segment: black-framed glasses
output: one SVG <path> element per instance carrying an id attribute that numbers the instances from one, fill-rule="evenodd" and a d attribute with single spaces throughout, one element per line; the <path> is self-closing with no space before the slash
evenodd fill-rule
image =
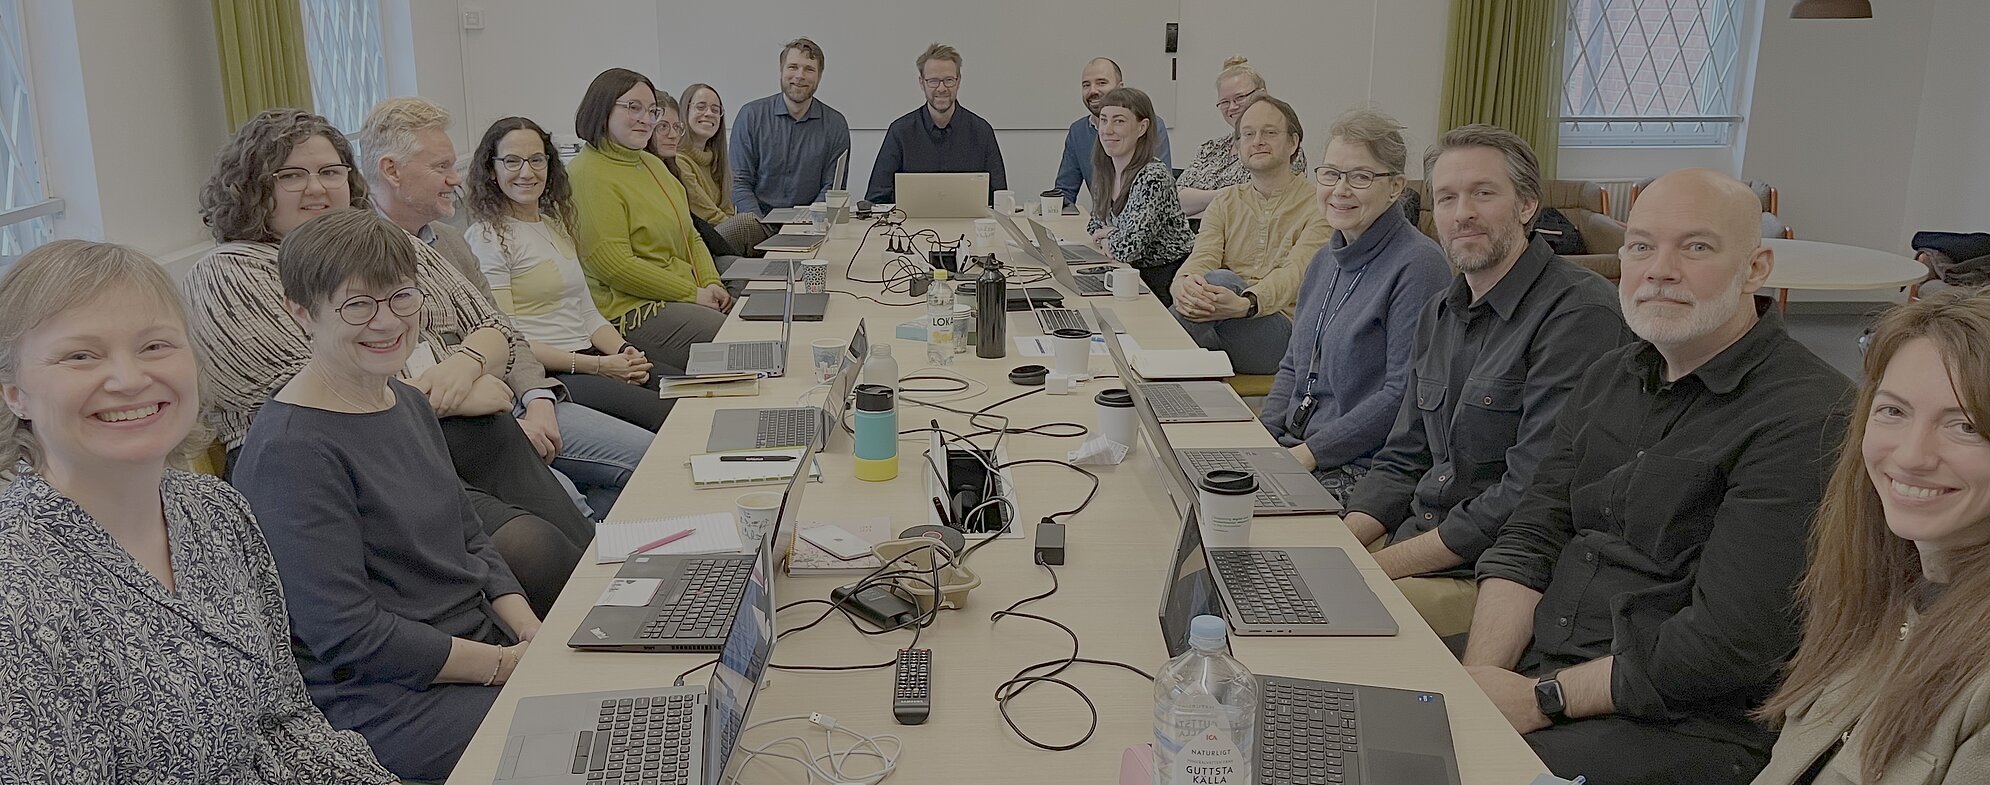
<path id="1" fill-rule="evenodd" d="M 413 316 L 422 309 L 425 299 L 424 293 L 418 287 L 410 286 L 395 291 L 385 298 L 377 298 L 366 295 L 355 295 L 334 309 L 345 323 L 354 326 L 363 326 L 371 322 L 378 312 L 380 305 L 384 303 L 392 314 L 402 317 Z"/>
<path id="2" fill-rule="evenodd" d="M 1256 88 L 1233 98 L 1221 99 L 1216 104 L 1216 108 L 1223 110 L 1236 106 L 1240 106 L 1251 97 L 1262 91 L 1262 88 Z"/>
<path id="3" fill-rule="evenodd" d="M 1314 169 L 1314 174 L 1318 183 L 1324 186 L 1333 187 L 1339 185 L 1344 178 L 1350 187 L 1356 189 L 1366 189 L 1373 185 L 1377 178 L 1393 176 L 1401 173 L 1392 171 L 1382 172 L 1373 172 L 1365 170 L 1341 171 L 1328 166 L 1319 166 Z"/>
<path id="4" fill-rule="evenodd" d="M 547 155 L 540 153 L 525 157 L 510 155 L 502 156 L 495 159 L 507 172 L 520 172 L 523 167 L 529 165 L 535 172 L 542 172 L 546 170 L 549 160 Z"/>
<path id="5" fill-rule="evenodd" d="M 957 77 L 943 77 L 941 78 L 927 78 L 922 80 L 926 87 L 933 89 L 949 88 L 958 86 L 961 80 Z"/>
<path id="6" fill-rule="evenodd" d="M 618 101 L 613 104 L 645 118 L 652 123 L 660 121 L 663 116 L 662 106 L 654 104 L 646 107 L 632 100 L 630 101 Z"/>
<path id="7" fill-rule="evenodd" d="M 310 182 L 317 179 L 321 187 L 329 189 L 337 185 L 346 184 L 353 167 L 343 164 L 333 164 L 321 168 L 315 173 L 303 167 L 286 167 L 272 172 L 269 176 L 278 189 L 288 192 L 301 192 L 307 189 Z"/>

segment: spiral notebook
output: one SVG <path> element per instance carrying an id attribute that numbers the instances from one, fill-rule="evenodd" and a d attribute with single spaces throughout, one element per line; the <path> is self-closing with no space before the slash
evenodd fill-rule
<path id="1" fill-rule="evenodd" d="M 691 535 L 650 551 L 657 554 L 694 555 L 741 552 L 744 548 L 733 513 L 722 512 L 641 521 L 604 523 L 598 524 L 595 542 L 598 563 L 624 562 L 637 548 L 687 529 L 693 530 Z"/>
<path id="2" fill-rule="evenodd" d="M 803 456 L 805 448 L 795 447 L 696 454 L 689 458 L 694 486 L 700 488 L 784 484 L 792 477 L 797 463 Z M 813 461 L 809 469 L 808 481 L 821 481 L 821 469 L 819 461 Z M 736 460 L 743 457 L 764 457 L 787 460 Z M 725 460 L 729 456 L 735 460 Z"/>

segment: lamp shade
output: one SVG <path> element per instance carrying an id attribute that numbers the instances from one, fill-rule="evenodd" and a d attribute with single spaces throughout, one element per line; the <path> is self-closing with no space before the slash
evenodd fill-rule
<path id="1" fill-rule="evenodd" d="M 1855 19 L 1872 18 L 1872 5 L 1870 0 L 1796 0 L 1791 13 L 1791 18 L 1828 19 Z"/>

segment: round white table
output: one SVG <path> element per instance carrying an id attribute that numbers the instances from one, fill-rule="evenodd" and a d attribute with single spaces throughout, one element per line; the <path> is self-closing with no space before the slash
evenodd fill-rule
<path id="1" fill-rule="evenodd" d="M 1897 289 L 1917 284 L 1929 276 L 1929 268 L 1913 258 L 1893 253 L 1855 246 L 1808 240 L 1765 238 L 1762 244 L 1774 251 L 1774 267 L 1764 286 L 1777 289 L 1779 309 L 1786 309 L 1789 291 L 1793 289 L 1850 291 L 1855 290 Z"/>

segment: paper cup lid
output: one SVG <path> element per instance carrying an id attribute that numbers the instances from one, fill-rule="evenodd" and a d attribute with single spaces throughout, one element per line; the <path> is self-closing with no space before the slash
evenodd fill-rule
<path id="1" fill-rule="evenodd" d="M 1115 408 L 1129 408 L 1133 406 L 1131 394 L 1124 388 L 1111 388 L 1099 392 L 1094 399 L 1097 405 Z"/>
<path id="2" fill-rule="evenodd" d="M 1205 473 L 1198 485 L 1201 490 L 1220 495 L 1233 496 L 1254 494 L 1258 489 L 1258 484 L 1253 473 L 1229 469 L 1215 469 Z"/>

